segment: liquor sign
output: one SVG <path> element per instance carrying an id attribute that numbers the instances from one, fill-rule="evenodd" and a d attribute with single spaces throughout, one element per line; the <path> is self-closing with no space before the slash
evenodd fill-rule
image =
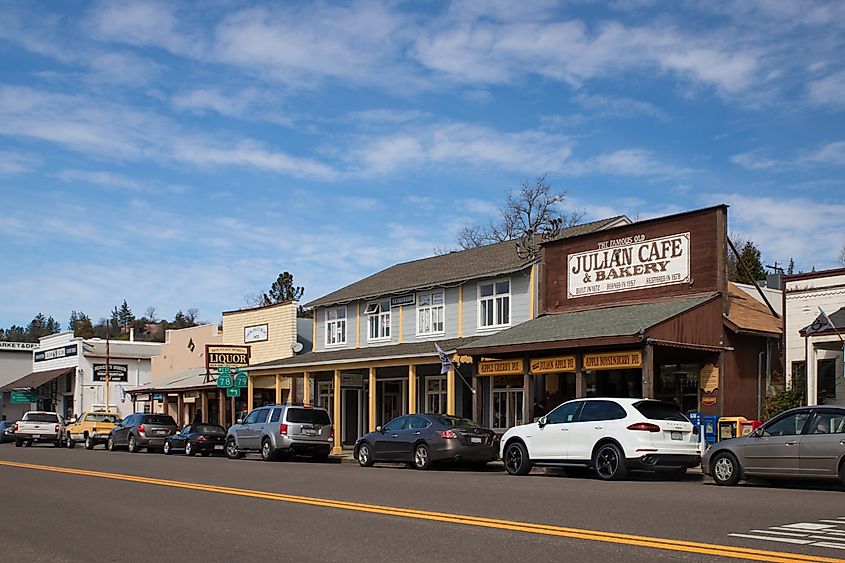
<path id="1" fill-rule="evenodd" d="M 413 305 L 416 303 L 415 294 L 408 294 L 406 295 L 398 296 L 394 296 L 390 298 L 390 307 L 399 307 L 407 305 Z"/>
<path id="2" fill-rule="evenodd" d="M 260 324 L 262 325 L 248 326 L 244 328 L 244 343 L 268 341 L 268 324 Z"/>
<path id="3" fill-rule="evenodd" d="M 246 367 L 249 365 L 250 353 L 250 346 L 232 345 L 211 345 L 207 344 L 205 357 L 206 369 L 215 368 L 226 366 L 231 367 Z"/>
<path id="4" fill-rule="evenodd" d="M 42 351 L 38 351 L 34 353 L 33 360 L 35 362 L 41 362 L 78 355 L 78 346 L 74 344 Z"/>
<path id="5" fill-rule="evenodd" d="M 561 357 L 540 358 L 530 359 L 530 374 L 544 374 L 566 372 L 575 372 L 575 356 L 559 356 Z"/>
<path id="6" fill-rule="evenodd" d="M 128 365 L 124 364 L 109 364 L 109 368 L 108 372 L 110 382 L 128 382 Z M 106 364 L 93 364 L 93 381 L 106 381 Z"/>
<path id="7" fill-rule="evenodd" d="M 589 354 L 585 354 L 583 358 L 583 367 L 585 371 L 627 369 L 638 368 L 642 367 L 642 353 L 639 351 L 629 351 L 625 352 L 599 353 Z"/>
<path id="8" fill-rule="evenodd" d="M 485 360 L 478 363 L 478 376 L 484 376 L 523 375 L 523 362 L 520 358 L 513 360 Z"/>
<path id="9" fill-rule="evenodd" d="M 644 234 L 600 243 L 598 249 L 568 255 L 568 299 L 593 295 L 635 290 L 690 282 L 690 232 L 653 239 L 645 239 Z"/>

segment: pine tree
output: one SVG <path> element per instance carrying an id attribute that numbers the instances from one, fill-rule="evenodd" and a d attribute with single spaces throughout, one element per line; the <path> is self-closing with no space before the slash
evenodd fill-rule
<path id="1" fill-rule="evenodd" d="M 263 294 L 263 304 L 266 305 L 290 301 L 297 301 L 301 298 L 305 291 L 304 287 L 294 285 L 294 276 L 286 271 L 279 275 L 272 285 L 268 293 Z"/>
<path id="2" fill-rule="evenodd" d="M 793 258 L 790 258 L 787 268 L 787 272 L 786 270 L 787 275 L 791 275 L 794 274 L 795 268 L 795 266 Z"/>
<path id="3" fill-rule="evenodd" d="M 126 329 L 135 321 L 135 317 L 130 308 L 125 298 L 118 312 L 119 323 L 122 328 Z"/>

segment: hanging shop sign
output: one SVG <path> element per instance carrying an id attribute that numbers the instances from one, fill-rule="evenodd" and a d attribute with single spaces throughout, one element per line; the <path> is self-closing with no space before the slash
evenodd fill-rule
<path id="1" fill-rule="evenodd" d="M 110 362 L 108 371 L 109 381 L 112 382 L 128 382 L 128 365 L 124 364 L 111 364 Z M 93 381 L 106 381 L 106 364 L 93 364 Z"/>
<path id="2" fill-rule="evenodd" d="M 164 397 L 164 394 L 162 393 L 154 393 L 153 396 L 153 401 L 162 401 Z"/>
<path id="3" fill-rule="evenodd" d="M 575 356 L 558 356 L 560 357 L 538 358 L 530 359 L 530 373 L 535 375 L 542 374 L 569 372 L 576 372 L 575 361 Z"/>
<path id="4" fill-rule="evenodd" d="M 149 393 L 146 393 L 142 394 L 136 394 L 135 397 L 135 401 L 144 402 L 150 401 L 150 395 Z"/>
<path id="5" fill-rule="evenodd" d="M 250 353 L 250 346 L 232 345 L 214 345 L 206 344 L 206 369 L 217 368 L 222 366 L 237 367 L 246 367 L 249 365 Z"/>
<path id="6" fill-rule="evenodd" d="M 37 401 L 38 397 L 36 392 L 28 391 L 17 391 L 13 390 L 11 393 L 11 403 L 16 404 L 20 404 L 33 403 Z"/>
<path id="7" fill-rule="evenodd" d="M 599 249 L 568 255 L 568 299 L 593 295 L 635 290 L 690 282 L 690 232 L 653 239 L 647 239 L 642 235 L 600 242 Z"/>
<path id="8" fill-rule="evenodd" d="M 244 328 L 244 343 L 259 342 L 268 341 L 268 324 L 262 324 L 260 325 L 248 326 Z"/>
<path id="9" fill-rule="evenodd" d="M 523 375 L 523 362 L 520 358 L 514 360 L 484 360 L 478 363 L 478 376 L 484 376 Z"/>
<path id="10" fill-rule="evenodd" d="M 639 351 L 626 351 L 624 352 L 596 353 L 592 354 L 585 354 L 583 358 L 583 369 L 586 371 L 607 370 L 628 369 L 638 368 L 642 367 L 642 353 Z"/>
<path id="11" fill-rule="evenodd" d="M 40 345 L 37 343 L 23 342 L 0 341 L 0 350 L 31 350 L 36 348 Z"/>
<path id="12" fill-rule="evenodd" d="M 394 296 L 390 298 L 390 307 L 399 307 L 407 305 L 413 305 L 416 303 L 415 294 L 406 294 L 408 295 Z"/>
<path id="13" fill-rule="evenodd" d="M 33 362 L 40 362 L 74 356 L 78 355 L 78 346 L 74 344 L 42 351 L 36 351 L 33 356 Z"/>

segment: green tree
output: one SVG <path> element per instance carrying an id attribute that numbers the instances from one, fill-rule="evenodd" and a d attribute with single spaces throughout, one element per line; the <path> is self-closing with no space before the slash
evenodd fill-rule
<path id="1" fill-rule="evenodd" d="M 762 280 L 766 278 L 766 273 L 761 258 L 761 252 L 753 241 L 746 239 L 732 238 L 733 245 L 737 249 L 739 256 L 737 257 L 731 249 L 728 254 L 728 276 L 729 280 L 741 283 L 751 284 L 758 280 Z"/>
<path id="2" fill-rule="evenodd" d="M 562 227 L 569 227 L 579 224 L 584 216 L 584 212 L 562 209 L 566 199 L 564 192 L 555 192 L 547 181 L 547 175 L 543 174 L 532 183 L 524 180 L 518 192 L 507 192 L 504 206 L 499 209 L 499 218 L 486 224 L 474 225 L 467 225 L 459 232 L 457 242 L 462 249 L 473 248 L 489 244 L 517 239 L 529 232 L 536 233 L 551 225 L 553 221 L 560 220 Z"/>
<path id="3" fill-rule="evenodd" d="M 791 275 L 795 273 L 795 268 L 794 259 L 790 258 L 787 268 L 786 273 L 787 275 Z"/>
<path id="4" fill-rule="evenodd" d="M 305 291 L 304 287 L 294 285 L 294 276 L 290 273 L 286 271 L 278 276 L 271 286 L 269 292 L 262 295 L 262 304 L 266 305 L 290 301 L 297 301 L 301 298 Z"/>
<path id="5" fill-rule="evenodd" d="M 68 325 L 68 330 L 72 330 L 75 336 L 85 338 L 92 338 L 96 336 L 95 330 L 91 318 L 84 313 L 73 310 L 70 317 Z"/>
<path id="6" fill-rule="evenodd" d="M 120 326 L 124 329 L 128 329 L 136 319 L 126 300 L 124 298 L 123 302 L 118 311 L 118 315 Z"/>
<path id="7" fill-rule="evenodd" d="M 5 340 L 15 342 L 26 342 L 27 338 L 26 331 L 24 327 L 13 324 L 8 328 L 4 331 L 0 328 L 0 340 Z"/>
<path id="8" fill-rule="evenodd" d="M 27 326 L 25 332 L 26 341 L 31 342 L 38 342 L 41 337 L 59 332 L 61 328 L 59 324 L 52 316 L 46 318 L 42 313 L 38 313 Z"/>

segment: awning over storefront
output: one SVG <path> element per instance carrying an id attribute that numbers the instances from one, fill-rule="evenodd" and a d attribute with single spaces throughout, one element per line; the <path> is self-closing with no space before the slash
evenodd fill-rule
<path id="1" fill-rule="evenodd" d="M 131 394 L 161 392 L 172 392 L 210 389 L 216 389 L 216 383 L 213 381 L 206 382 L 206 368 L 189 368 L 189 369 L 166 378 L 152 382 L 148 384 L 127 390 L 127 393 Z"/>
<path id="2" fill-rule="evenodd" d="M 0 392 L 7 392 L 12 390 L 36 388 L 57 378 L 75 371 L 76 367 L 69 367 L 43 371 L 33 372 L 0 388 Z"/>
<path id="3" fill-rule="evenodd" d="M 427 358 L 431 357 L 433 363 L 437 355 L 434 342 L 439 344 L 445 352 L 450 353 L 473 342 L 477 338 L 459 338 L 457 339 L 438 340 L 379 346 L 369 346 L 328 351 L 313 352 L 280 360 L 267 362 L 250 366 L 247 370 L 294 368 L 305 369 L 320 366 L 354 364 L 377 360 L 404 360 L 422 357 Z"/>
<path id="4" fill-rule="evenodd" d="M 459 353 L 476 356 L 550 349 L 575 348 L 585 346 L 637 344 L 643 340 L 643 334 L 647 329 L 718 297 L 718 294 L 710 293 L 689 298 L 658 301 L 638 304 L 601 308 L 542 316 L 485 338 L 476 340 L 468 345 L 458 346 Z"/>

